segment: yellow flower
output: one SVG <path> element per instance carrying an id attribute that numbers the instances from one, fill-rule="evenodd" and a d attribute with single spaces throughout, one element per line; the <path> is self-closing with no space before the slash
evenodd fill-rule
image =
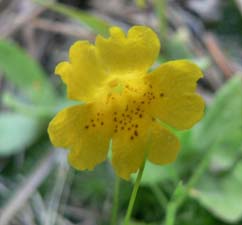
<path id="1" fill-rule="evenodd" d="M 67 108 L 58 113 L 54 119 L 50 122 L 48 130 L 51 141 L 54 145 L 70 149 L 68 157 L 70 164 L 77 169 L 82 170 L 86 169 L 90 170 L 106 159 L 110 143 L 112 143 L 112 164 L 117 175 L 125 179 L 129 179 L 131 173 L 136 172 L 143 162 L 147 144 L 147 138 L 152 137 L 147 159 L 156 164 L 166 164 L 175 160 L 179 149 L 179 140 L 167 129 L 156 122 L 158 120 L 180 130 L 191 128 L 197 122 L 201 119 L 204 109 L 204 100 L 195 93 L 197 79 L 202 78 L 202 73 L 196 65 L 186 60 L 177 60 L 168 62 L 161 65 L 152 72 L 147 72 L 158 56 L 160 49 L 159 37 L 149 28 L 144 26 L 134 26 L 129 30 L 127 36 L 119 27 L 111 27 L 110 32 L 110 37 L 106 39 L 98 35 L 94 46 L 87 41 L 78 41 L 71 46 L 69 56 L 71 62 L 62 62 L 57 65 L 55 73 L 61 76 L 67 86 L 68 98 L 76 100 L 83 100 L 87 103 Z"/>

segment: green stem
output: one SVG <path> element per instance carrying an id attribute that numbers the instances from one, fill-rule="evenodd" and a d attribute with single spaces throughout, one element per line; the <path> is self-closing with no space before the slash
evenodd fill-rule
<path id="1" fill-rule="evenodd" d="M 113 204 L 112 217 L 111 221 L 111 225 L 116 225 L 117 223 L 117 215 L 119 204 L 119 197 L 120 185 L 120 181 L 119 177 L 116 176 L 115 179 L 114 195 Z"/>
<path id="2" fill-rule="evenodd" d="M 159 22 L 159 29 L 161 41 L 164 43 L 167 41 L 167 21 L 166 17 L 167 5 L 167 0 L 155 0 L 155 8 L 156 14 L 158 18 Z"/>
<path id="3" fill-rule="evenodd" d="M 136 179 L 133 189 L 130 199 L 128 207 L 125 218 L 124 223 L 123 225 L 128 225 L 130 220 L 131 215 L 133 208 L 136 197 L 140 184 L 143 173 L 145 166 L 146 159 L 145 159 L 140 168 L 137 176 Z"/>
<path id="4" fill-rule="evenodd" d="M 165 225 L 173 225 L 175 222 L 175 215 L 177 210 L 177 206 L 175 202 L 170 202 L 172 203 L 169 203 L 167 207 L 167 211 Z"/>
<path id="5" fill-rule="evenodd" d="M 174 225 L 175 221 L 176 213 L 178 209 L 186 199 L 191 189 L 197 182 L 205 171 L 206 171 L 209 161 L 209 159 L 212 153 L 212 151 L 209 151 L 202 160 L 199 164 L 194 173 L 189 180 L 186 186 L 184 187 L 183 191 L 180 195 L 176 196 L 174 196 L 174 193 L 176 193 L 177 189 L 174 191 L 172 199 L 168 204 L 167 209 L 165 223 L 165 225 Z"/>

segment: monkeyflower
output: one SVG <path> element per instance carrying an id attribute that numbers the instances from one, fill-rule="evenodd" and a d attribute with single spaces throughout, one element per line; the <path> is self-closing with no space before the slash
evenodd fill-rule
<path id="1" fill-rule="evenodd" d="M 130 175 L 140 168 L 145 158 L 155 164 L 163 165 L 175 161 L 179 148 L 179 141 L 168 127 L 172 127 L 181 130 L 188 129 L 201 119 L 204 111 L 204 102 L 200 95 L 195 93 L 197 82 L 203 75 L 199 68 L 194 64 L 186 60 L 175 60 L 162 64 L 150 72 L 150 68 L 160 53 L 160 43 L 156 34 L 149 28 L 145 26 L 134 26 L 126 33 L 118 27 L 111 27 L 110 32 L 110 37 L 106 38 L 98 35 L 94 46 L 87 41 L 77 41 L 71 46 L 69 54 L 69 62 L 60 62 L 54 72 L 59 75 L 67 87 L 67 92 L 70 99 L 85 102 L 71 107 L 66 108 L 59 112 L 49 124 L 48 131 L 51 141 L 56 146 L 69 149 L 68 160 L 73 167 L 80 170 L 91 170 L 106 159 L 110 143 L 112 147 L 112 165 L 117 175 L 124 179 L 129 179 Z"/>

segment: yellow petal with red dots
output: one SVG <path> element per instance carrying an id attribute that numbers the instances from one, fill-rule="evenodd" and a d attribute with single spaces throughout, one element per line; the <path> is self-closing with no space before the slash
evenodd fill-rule
<path id="1" fill-rule="evenodd" d="M 202 77 L 202 73 L 200 69 L 194 64 L 186 60 L 177 60 L 175 61 L 171 61 L 162 65 L 146 77 L 146 80 L 150 85 L 152 87 L 151 92 L 155 97 L 150 106 L 150 112 L 152 116 L 157 117 L 166 123 L 176 128 L 181 130 L 190 128 L 197 122 L 202 118 L 204 111 L 204 103 L 203 99 L 199 95 L 195 94 L 196 85 L 197 80 Z"/>
<path id="2" fill-rule="evenodd" d="M 70 99 L 86 101 L 94 100 L 93 99 L 97 91 L 97 90 L 107 78 L 106 74 L 105 74 L 98 58 L 95 46 L 91 45 L 86 41 L 77 41 L 71 46 L 69 54 L 70 62 L 62 62 L 57 65 L 55 71 L 56 74 L 60 75 L 63 80 L 67 86 L 67 92 Z"/>
<path id="3" fill-rule="evenodd" d="M 109 142 L 111 135 L 109 116 L 106 116 L 104 112 L 100 108 L 96 108 L 94 104 L 88 104 L 86 105 L 82 105 L 70 107 L 60 111 L 50 123 L 48 128 L 48 132 L 52 143 L 58 147 L 64 147 L 70 149 L 69 156 L 69 161 L 71 165 L 77 169 L 81 170 L 88 169 L 92 169 L 98 164 L 105 160 L 109 146 Z"/>
<path id="4" fill-rule="evenodd" d="M 168 130 L 160 126 L 159 124 L 155 123 L 152 128 L 151 137 L 151 145 L 149 150 L 148 159 L 153 163 L 161 165 L 166 164 L 173 162 L 176 158 L 179 150 L 180 149 L 180 145 L 179 141 L 175 135 L 173 134 Z"/>
<path id="5" fill-rule="evenodd" d="M 117 125 L 112 141 L 112 164 L 117 175 L 122 178 L 128 180 L 130 176 L 130 174 L 135 172 L 139 169 L 141 165 L 144 160 L 145 155 L 145 151 L 147 147 L 147 143 L 149 135 L 148 134 L 149 130 L 149 126 L 152 122 L 151 118 L 143 114 L 139 114 L 136 116 L 133 114 L 131 120 L 129 116 L 124 122 L 126 125 L 117 123 Z M 119 117 L 116 122 L 119 122 Z M 129 110 L 132 111 L 132 108 Z"/>
<path id="6" fill-rule="evenodd" d="M 170 131 L 158 124 L 155 118 L 159 118 L 165 123 L 178 129 L 188 129 L 201 119 L 204 109 L 204 100 L 195 93 L 197 82 L 203 75 L 200 69 L 194 64 L 186 60 L 178 60 L 165 63 L 149 74 L 146 74 L 159 54 L 160 46 L 158 37 L 150 28 L 143 26 L 133 26 L 126 35 L 122 29 L 113 26 L 110 30 L 110 37 L 106 38 L 97 36 L 95 46 L 86 41 L 78 41 L 71 46 L 69 56 L 69 62 L 62 62 L 56 66 L 55 73 L 59 75 L 67 86 L 68 97 L 77 100 L 86 101 L 87 104 L 70 107 L 59 112 L 49 125 L 48 130 L 51 141 L 55 146 L 69 148 L 68 158 L 71 165 L 79 170 L 92 169 L 98 164 L 105 161 L 111 138 L 112 140 L 112 164 L 117 175 L 125 179 L 129 179 L 130 175 L 138 170 L 142 164 L 146 155 L 151 162 L 158 164 L 166 164 L 175 160 L 179 149 L 179 141 Z"/>
<path id="7" fill-rule="evenodd" d="M 149 68 L 153 64 L 155 60 L 158 56 L 160 48 L 159 40 L 157 36 L 150 28 L 143 26 L 133 26 L 128 32 L 127 37 L 121 28 L 117 27 L 112 27 L 110 30 L 110 37 L 106 39 L 101 36 L 97 36 L 96 41 L 96 47 L 105 70 L 110 76 L 114 75 L 123 76 L 132 74 L 133 75 L 143 75 Z"/>

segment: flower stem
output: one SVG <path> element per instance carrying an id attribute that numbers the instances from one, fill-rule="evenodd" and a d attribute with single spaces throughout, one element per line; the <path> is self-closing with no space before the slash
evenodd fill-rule
<path id="1" fill-rule="evenodd" d="M 120 183 L 120 178 L 116 176 L 115 179 L 114 195 L 113 202 L 113 208 L 112 212 L 111 225 L 116 225 L 117 223 L 117 215 L 119 204 L 119 199 Z"/>
<path id="2" fill-rule="evenodd" d="M 145 159 L 140 168 L 137 176 L 136 179 L 133 189 L 130 199 L 128 207 L 125 218 L 124 223 L 123 225 L 128 225 L 130 220 L 131 215 L 133 208 L 136 197 L 140 184 L 143 173 L 145 166 L 146 160 L 146 156 Z"/>

